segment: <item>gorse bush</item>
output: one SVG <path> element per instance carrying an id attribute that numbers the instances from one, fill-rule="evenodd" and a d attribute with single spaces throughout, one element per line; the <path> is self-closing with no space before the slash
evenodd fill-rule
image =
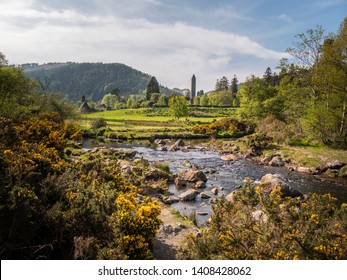
<path id="1" fill-rule="evenodd" d="M 220 120 L 212 122 L 213 123 L 195 126 L 192 128 L 192 132 L 198 134 L 203 134 L 208 135 L 213 137 L 222 136 L 241 136 L 247 133 L 247 125 L 242 122 L 234 118 L 230 117 L 228 118 L 224 118 Z"/>
<path id="2" fill-rule="evenodd" d="M 190 236 L 185 250 L 183 250 L 182 256 L 187 259 L 280 259 L 284 260 L 303 259 L 347 259 L 347 204 L 339 206 L 334 198 L 329 195 L 312 194 L 306 199 L 298 198 L 282 197 L 279 187 L 269 193 L 263 192 L 262 185 L 256 187 L 248 184 L 242 189 L 235 191 L 231 199 L 221 198 L 213 207 L 214 213 L 211 218 L 209 228 L 204 230 L 199 237 Z"/>
<path id="3" fill-rule="evenodd" d="M 142 197 L 135 188 L 120 174 L 117 159 L 126 156 L 122 152 L 107 150 L 71 159 L 64 154 L 68 139 L 77 139 L 81 133 L 76 126 L 64 122 L 55 115 L 44 114 L 39 116 L 15 122 L 7 119 L 1 119 L 0 126 L 0 210 L 0 220 L 1 224 L 0 235 L 1 248 L 0 255 L 2 259 L 107 259 L 152 259 L 151 249 L 154 235 L 159 226 L 159 206 L 148 198 Z"/>
<path id="4" fill-rule="evenodd" d="M 157 201 L 151 201 L 149 197 L 146 198 L 141 201 L 138 201 L 138 197 L 136 192 L 131 192 L 129 193 L 123 193 L 117 196 L 116 203 L 117 211 L 111 215 L 110 221 L 113 226 L 115 236 L 119 236 L 120 245 L 121 247 L 131 259 L 152 259 L 153 257 L 151 251 L 156 231 L 158 230 L 161 221 L 157 218 L 160 213 L 160 209 Z"/>

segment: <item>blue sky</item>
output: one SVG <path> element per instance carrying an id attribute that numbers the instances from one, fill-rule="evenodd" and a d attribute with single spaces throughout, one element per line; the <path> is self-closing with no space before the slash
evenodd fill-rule
<path id="1" fill-rule="evenodd" d="M 40 63 L 73 61 L 78 62 L 101 62 L 108 63 L 115 62 L 122 63 L 155 76 L 161 84 L 170 87 L 188 88 L 192 74 L 196 75 L 198 88 L 207 91 L 213 88 L 217 79 L 223 76 L 232 78 L 235 73 L 240 81 L 253 74 L 261 76 L 267 67 L 275 68 L 282 57 L 288 56 L 284 51 L 297 39 L 293 36 L 321 24 L 327 33 L 337 31 L 343 18 L 347 16 L 347 0 L 228 0 L 190 0 L 120 0 L 0 0 L 0 51 L 4 53 L 11 64 L 34 62 Z"/>

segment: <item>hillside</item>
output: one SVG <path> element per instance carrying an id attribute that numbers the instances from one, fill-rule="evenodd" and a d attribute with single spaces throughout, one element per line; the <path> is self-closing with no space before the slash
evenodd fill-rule
<path id="1" fill-rule="evenodd" d="M 75 101 L 80 100 L 83 94 L 89 100 L 97 101 L 101 99 L 105 93 L 108 93 L 115 89 L 119 89 L 121 95 L 132 93 L 136 94 L 146 89 L 151 76 L 141 72 L 123 64 L 115 63 L 110 64 L 96 63 L 69 63 L 50 63 L 42 65 L 34 64 L 30 64 L 22 65 L 26 73 L 29 77 L 37 79 L 48 86 L 48 90 L 52 92 L 62 92 L 70 99 Z"/>

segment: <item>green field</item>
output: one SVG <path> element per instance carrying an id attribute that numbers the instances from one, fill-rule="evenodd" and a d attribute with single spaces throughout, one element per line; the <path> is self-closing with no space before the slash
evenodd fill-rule
<path id="1" fill-rule="evenodd" d="M 191 108 L 190 116 L 179 120 L 175 120 L 169 111 L 169 108 L 141 108 L 137 109 L 124 109 L 82 114 L 79 119 L 82 126 L 88 129 L 93 121 L 94 119 L 103 118 L 107 123 L 109 131 L 104 135 L 116 135 L 123 138 L 147 138 L 155 136 L 166 135 L 172 137 L 177 137 L 191 134 L 190 129 L 193 126 L 198 124 L 209 123 L 215 120 L 235 114 L 235 109 L 231 108 Z"/>

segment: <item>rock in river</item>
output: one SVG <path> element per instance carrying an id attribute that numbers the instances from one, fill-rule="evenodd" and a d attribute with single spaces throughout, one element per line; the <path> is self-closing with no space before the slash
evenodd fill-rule
<path id="1" fill-rule="evenodd" d="M 274 174 L 267 174 L 263 176 L 261 180 L 262 184 L 260 185 L 264 191 L 269 192 L 270 192 L 278 186 L 282 187 L 281 188 L 281 191 L 283 195 L 284 196 L 297 197 L 302 196 L 302 194 L 282 180 L 278 175 Z"/>
<path id="2" fill-rule="evenodd" d="M 285 164 L 281 157 L 280 156 L 276 156 L 272 158 L 269 163 L 270 166 L 283 167 Z"/>
<path id="3" fill-rule="evenodd" d="M 237 156 L 233 154 L 229 154 L 231 155 L 224 155 L 220 158 L 223 160 L 226 161 L 233 161 L 237 160 Z"/>
<path id="4" fill-rule="evenodd" d="M 194 189 L 190 189 L 184 192 L 179 195 L 178 194 L 178 198 L 179 198 L 183 201 L 191 201 L 195 200 L 195 199 L 198 194 L 198 192 Z"/>
<path id="5" fill-rule="evenodd" d="M 169 149 L 171 151 L 176 151 L 180 149 L 180 147 L 183 147 L 184 145 L 184 141 L 181 139 L 177 140 Z"/>
<path id="6" fill-rule="evenodd" d="M 180 170 L 178 174 L 179 177 L 187 181 L 192 182 L 196 182 L 201 181 L 206 182 L 207 180 L 207 178 L 203 171 L 199 170 Z"/>

